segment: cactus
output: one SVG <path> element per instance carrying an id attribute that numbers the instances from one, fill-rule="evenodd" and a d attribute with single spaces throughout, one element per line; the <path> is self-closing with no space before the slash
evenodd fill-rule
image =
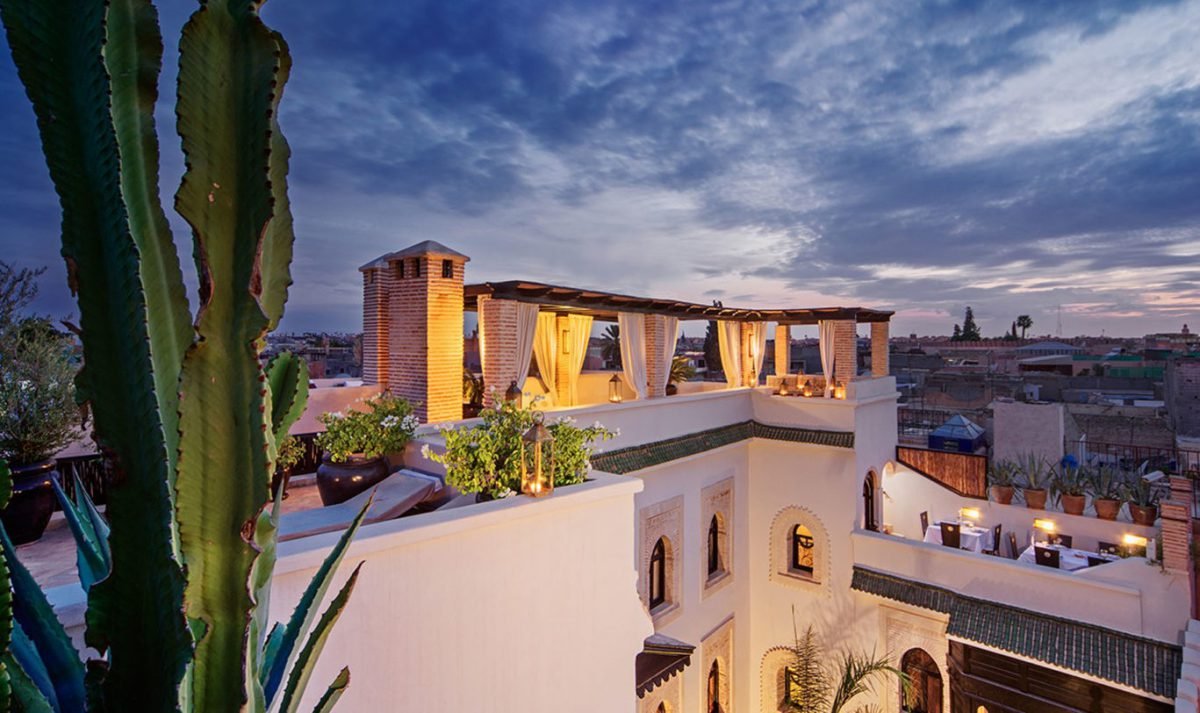
<path id="1" fill-rule="evenodd" d="M 292 65 L 287 44 L 258 17 L 261 0 L 206 0 L 186 23 L 181 35 L 176 115 L 186 168 L 174 205 L 191 228 L 200 291 L 194 320 L 158 188 L 158 141 L 154 115 L 163 48 L 156 10 L 149 0 L 0 0 L 0 12 L 14 60 L 36 115 L 47 165 L 62 207 L 62 252 L 78 305 L 85 366 L 77 378 L 77 393 L 90 407 L 96 439 L 115 471 L 104 522 L 86 500 L 60 499 L 79 544 L 79 572 L 88 593 L 86 643 L 101 654 L 84 668 L 44 597 L 0 532 L 15 597 L 0 612 L 12 612 L 12 643 L 0 656 L 0 682 L 26 710 L 81 710 L 136 710 L 174 711 L 294 708 L 330 627 L 344 607 L 357 575 L 353 575 L 296 651 L 359 523 L 347 531 L 287 626 L 265 635 L 279 506 L 268 493 L 278 443 L 304 408 L 308 386 L 302 361 L 284 354 L 263 369 L 258 359 L 267 331 L 278 326 L 286 302 L 294 237 L 286 184 L 289 150 L 277 123 L 278 107 Z M 320 702 L 321 711 L 333 705 L 350 680 L 339 674 Z"/>

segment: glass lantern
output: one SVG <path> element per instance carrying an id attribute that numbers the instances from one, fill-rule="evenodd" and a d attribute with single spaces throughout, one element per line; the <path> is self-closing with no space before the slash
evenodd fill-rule
<path id="1" fill-rule="evenodd" d="M 517 382 L 513 380 L 505 393 L 505 399 L 506 401 L 515 403 L 519 409 L 522 405 L 522 394 L 521 389 L 517 387 Z"/>
<path id="2" fill-rule="evenodd" d="M 544 424 L 544 416 L 540 412 L 535 414 L 533 426 L 522 435 L 522 457 L 520 461 L 520 485 L 522 494 L 534 497 L 541 497 L 552 493 L 554 486 L 554 465 L 553 436 Z"/>
<path id="3" fill-rule="evenodd" d="M 621 391 L 621 381 L 619 375 L 614 374 L 609 381 L 608 386 L 608 395 L 610 403 L 620 403 L 623 399 Z"/>
<path id="4" fill-rule="evenodd" d="M 813 397 L 813 388 L 812 381 L 806 379 L 803 385 L 801 392 L 804 397 Z"/>
<path id="5" fill-rule="evenodd" d="M 834 398 L 843 400 L 846 399 L 847 394 L 846 391 L 846 385 L 843 383 L 837 383 L 834 388 Z"/>

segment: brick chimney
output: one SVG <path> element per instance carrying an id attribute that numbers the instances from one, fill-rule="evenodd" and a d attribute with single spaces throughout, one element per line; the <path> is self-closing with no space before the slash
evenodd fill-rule
<path id="1" fill-rule="evenodd" d="M 363 375 L 364 383 L 381 385 L 387 392 L 413 401 L 416 415 L 425 423 L 462 419 L 463 311 L 464 270 L 468 257 L 434 241 L 425 241 L 405 249 L 382 256 L 359 268 L 363 275 Z"/>

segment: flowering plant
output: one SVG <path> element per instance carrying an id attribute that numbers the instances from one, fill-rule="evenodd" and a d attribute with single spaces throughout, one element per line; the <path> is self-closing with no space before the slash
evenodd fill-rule
<path id="1" fill-rule="evenodd" d="M 318 435 L 316 441 L 317 445 L 327 452 L 332 462 L 344 462 L 353 457 L 377 458 L 386 454 L 401 451 L 410 440 L 420 422 L 412 412 L 412 406 L 407 400 L 384 394 L 366 401 L 369 408 L 364 411 L 331 412 L 320 415 L 319 420 L 326 427 L 326 431 Z"/>
<path id="2" fill-rule="evenodd" d="M 520 460 L 524 452 L 522 436 L 534 423 L 534 408 L 520 408 L 515 402 L 499 401 L 496 405 L 481 412 L 482 425 L 440 429 L 445 442 L 445 453 L 436 453 L 427 445 L 421 450 L 424 456 L 446 466 L 446 482 L 462 493 L 481 493 L 488 497 L 501 498 L 516 492 L 520 486 Z M 610 439 L 619 434 L 598 423 L 580 428 L 571 417 L 562 417 L 546 425 L 553 438 L 551 449 L 554 466 L 554 486 L 570 485 L 582 482 L 590 468 L 596 442 Z"/>

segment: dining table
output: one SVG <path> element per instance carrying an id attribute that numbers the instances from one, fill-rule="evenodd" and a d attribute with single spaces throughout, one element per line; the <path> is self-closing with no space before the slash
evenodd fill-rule
<path id="1" fill-rule="evenodd" d="M 926 543 L 942 545 L 942 535 L 940 526 L 942 522 L 960 524 L 960 548 L 978 553 L 995 550 L 995 545 L 993 541 L 993 531 L 989 528 L 979 527 L 970 522 L 950 520 L 944 520 L 933 523 L 926 531 L 923 540 Z"/>
<path id="2" fill-rule="evenodd" d="M 1121 559 L 1119 555 L 1104 554 L 1045 543 L 1038 543 L 1027 548 L 1018 556 L 1018 561 L 1037 565 L 1035 546 L 1059 551 L 1060 564 L 1059 569 L 1069 571 L 1075 571 L 1089 567 L 1089 557 L 1104 559 L 1108 562 L 1116 561 Z"/>

